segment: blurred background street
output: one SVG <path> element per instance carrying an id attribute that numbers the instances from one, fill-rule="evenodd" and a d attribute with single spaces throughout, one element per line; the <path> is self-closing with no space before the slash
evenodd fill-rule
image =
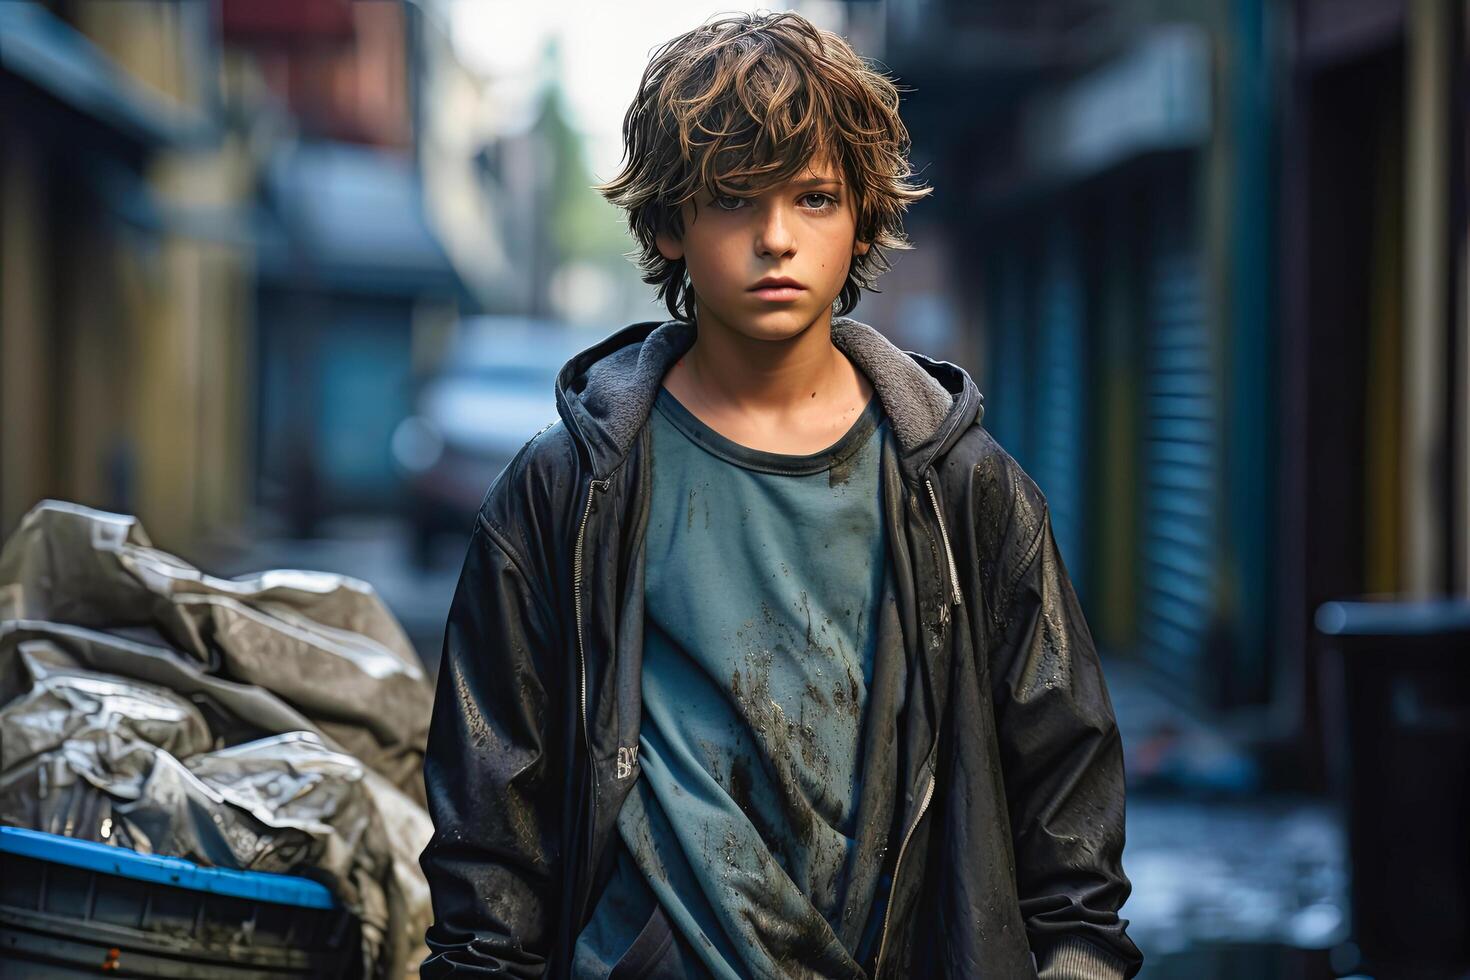
<path id="1" fill-rule="evenodd" d="M 1470 1 L 1441 0 L 796 0 L 789 4 L 884 66 L 902 86 L 915 170 L 937 191 L 906 219 L 914 245 L 853 312 L 904 347 L 964 365 L 986 395 L 986 425 L 1047 493 L 1059 542 L 1105 663 L 1128 762 L 1128 918 L 1149 978 L 1470 977 L 1470 682 L 1470 426 Z M 552 378 L 568 357 L 630 322 L 667 318 L 631 262 L 623 218 L 590 187 L 617 173 L 622 115 L 654 46 L 739 3 L 476 0 L 0 0 L 0 540 L 48 496 L 139 516 L 158 545 L 219 576 L 287 566 L 352 574 L 377 588 L 432 672 L 474 513 L 489 483 L 526 439 L 556 417 Z"/>

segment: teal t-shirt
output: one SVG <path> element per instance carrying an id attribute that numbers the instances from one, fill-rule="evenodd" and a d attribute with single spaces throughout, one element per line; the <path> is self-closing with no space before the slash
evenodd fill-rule
<path id="1" fill-rule="evenodd" d="M 895 797 L 894 726 L 905 696 L 902 670 L 873 671 L 880 623 L 895 623 L 879 471 L 886 422 L 876 396 L 837 443 L 813 455 L 776 454 L 743 447 L 705 425 L 661 388 L 651 418 L 653 488 L 646 544 L 640 776 L 620 813 L 618 867 L 579 940 L 574 973 L 602 977 L 637 944 L 642 976 L 862 976 L 880 927 L 888 883 L 883 873 Z M 657 903 L 676 941 L 650 944 L 645 924 Z"/>

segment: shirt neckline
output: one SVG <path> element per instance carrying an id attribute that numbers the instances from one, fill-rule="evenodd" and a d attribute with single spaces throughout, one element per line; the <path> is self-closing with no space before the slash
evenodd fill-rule
<path id="1" fill-rule="evenodd" d="M 700 420 L 667 389 L 660 385 L 655 400 L 655 409 L 678 430 L 702 449 L 737 466 L 761 472 L 783 475 L 809 475 L 824 472 L 843 462 L 860 448 L 883 420 L 880 403 L 875 390 L 862 411 L 846 432 L 828 447 L 810 454 L 782 454 L 749 447 L 727 438 Z"/>

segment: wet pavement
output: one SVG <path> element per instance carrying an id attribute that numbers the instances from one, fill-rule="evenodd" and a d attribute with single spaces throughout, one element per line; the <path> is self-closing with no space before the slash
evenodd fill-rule
<path id="1" fill-rule="evenodd" d="M 1346 940 L 1348 887 L 1345 840 L 1341 822 L 1331 807 L 1313 800 L 1277 799 L 1230 803 L 1163 799 L 1135 794 L 1129 797 L 1125 866 L 1135 889 L 1125 908 L 1130 933 L 1154 968 L 1195 962 L 1202 968 L 1255 948 L 1261 957 L 1326 962 L 1326 952 Z M 1319 951 L 1317 956 L 1288 954 L 1288 950 Z M 1335 975 L 1315 973 L 1279 973 L 1283 976 Z"/>

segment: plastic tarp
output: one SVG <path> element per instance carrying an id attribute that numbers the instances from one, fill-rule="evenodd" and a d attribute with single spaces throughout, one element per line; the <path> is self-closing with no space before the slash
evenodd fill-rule
<path id="1" fill-rule="evenodd" d="M 421 763 L 433 694 L 421 664 L 396 621 L 367 584 L 342 576 L 300 571 L 272 571 L 232 580 L 215 578 L 152 546 L 136 519 L 49 500 L 30 512 L 0 553 L 0 823 L 116 844 L 143 852 L 181 856 L 209 866 L 305 875 L 326 883 L 362 921 L 365 962 L 375 976 L 397 977 L 415 969 L 432 911 L 416 858 L 433 831 L 423 805 Z"/>

